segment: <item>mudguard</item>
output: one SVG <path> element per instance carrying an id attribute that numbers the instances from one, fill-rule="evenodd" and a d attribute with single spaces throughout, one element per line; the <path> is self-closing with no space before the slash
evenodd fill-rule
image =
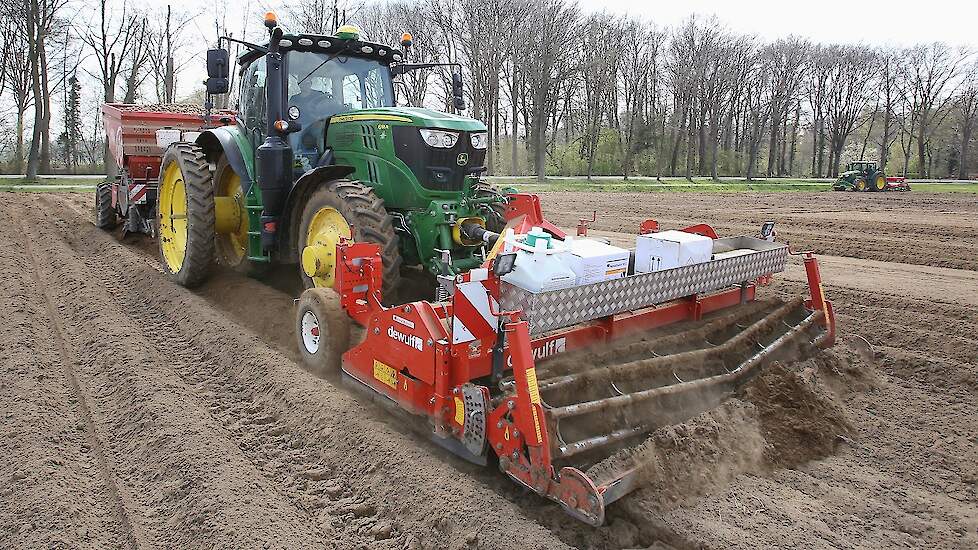
<path id="1" fill-rule="evenodd" d="M 199 135 L 195 142 L 207 151 L 223 151 L 231 167 L 240 178 L 243 193 L 247 196 L 255 179 L 253 153 L 247 140 L 236 126 L 224 126 L 206 130 Z"/>
<path id="2" fill-rule="evenodd" d="M 309 195 L 320 185 L 338 179 L 344 178 L 355 172 L 355 167 L 341 165 L 329 165 L 318 167 L 308 171 L 299 178 L 288 194 L 283 211 L 283 218 L 278 226 L 285 229 L 279 232 L 278 248 L 281 261 L 289 263 L 298 262 L 298 253 L 294 248 L 294 240 L 291 236 L 297 234 L 301 216 L 301 207 Z"/>

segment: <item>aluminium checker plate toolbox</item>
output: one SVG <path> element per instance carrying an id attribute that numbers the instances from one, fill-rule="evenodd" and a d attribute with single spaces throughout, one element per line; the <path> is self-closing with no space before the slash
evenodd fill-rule
<path id="1" fill-rule="evenodd" d="M 761 276 L 784 271 L 787 263 L 788 245 L 743 236 L 714 239 L 714 259 L 708 262 L 650 273 L 640 273 L 617 279 L 558 290 L 534 293 L 506 283 L 502 283 L 500 305 L 505 310 L 522 310 L 524 318 L 529 322 L 531 334 L 537 335 L 583 322 L 666 302 L 691 295 L 718 290 L 752 281 Z"/>

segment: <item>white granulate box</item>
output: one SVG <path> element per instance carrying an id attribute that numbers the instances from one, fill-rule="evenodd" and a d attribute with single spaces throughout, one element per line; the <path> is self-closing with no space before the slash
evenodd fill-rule
<path id="1" fill-rule="evenodd" d="M 660 271 L 693 265 L 710 261 L 713 253 L 713 240 L 705 236 L 673 230 L 669 230 L 645 235 L 639 235 L 636 239 L 635 262 L 635 271 L 640 273 Z"/>
<path id="2" fill-rule="evenodd" d="M 577 286 L 601 282 L 627 276 L 630 252 L 626 249 L 610 245 L 603 242 L 587 239 L 580 239 L 568 238 L 568 251 L 561 257 L 575 274 Z"/>

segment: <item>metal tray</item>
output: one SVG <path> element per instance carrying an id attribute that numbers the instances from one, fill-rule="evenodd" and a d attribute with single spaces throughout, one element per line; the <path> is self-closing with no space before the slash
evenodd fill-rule
<path id="1" fill-rule="evenodd" d="M 591 320 L 666 302 L 687 296 L 718 290 L 753 280 L 760 276 L 784 271 L 787 263 L 788 248 L 785 244 L 768 242 L 754 237 L 739 236 L 714 240 L 714 259 L 709 262 L 650 273 L 641 273 L 613 280 L 547 292 L 534 293 L 503 282 L 501 289 L 501 307 L 506 310 L 521 310 L 529 323 L 532 334 L 539 334 Z"/>

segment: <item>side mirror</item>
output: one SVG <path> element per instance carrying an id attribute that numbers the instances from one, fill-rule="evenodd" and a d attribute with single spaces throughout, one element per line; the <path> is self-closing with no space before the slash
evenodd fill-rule
<path id="1" fill-rule="evenodd" d="M 211 95 L 222 94 L 229 92 L 229 54 L 227 50 L 221 49 L 211 49 L 207 51 L 206 60 L 208 78 L 205 82 L 207 93 Z"/>
<path id="2" fill-rule="evenodd" d="M 452 87 L 454 106 L 457 110 L 462 110 L 466 108 L 466 104 L 463 95 L 463 85 L 461 72 L 452 72 Z"/>

